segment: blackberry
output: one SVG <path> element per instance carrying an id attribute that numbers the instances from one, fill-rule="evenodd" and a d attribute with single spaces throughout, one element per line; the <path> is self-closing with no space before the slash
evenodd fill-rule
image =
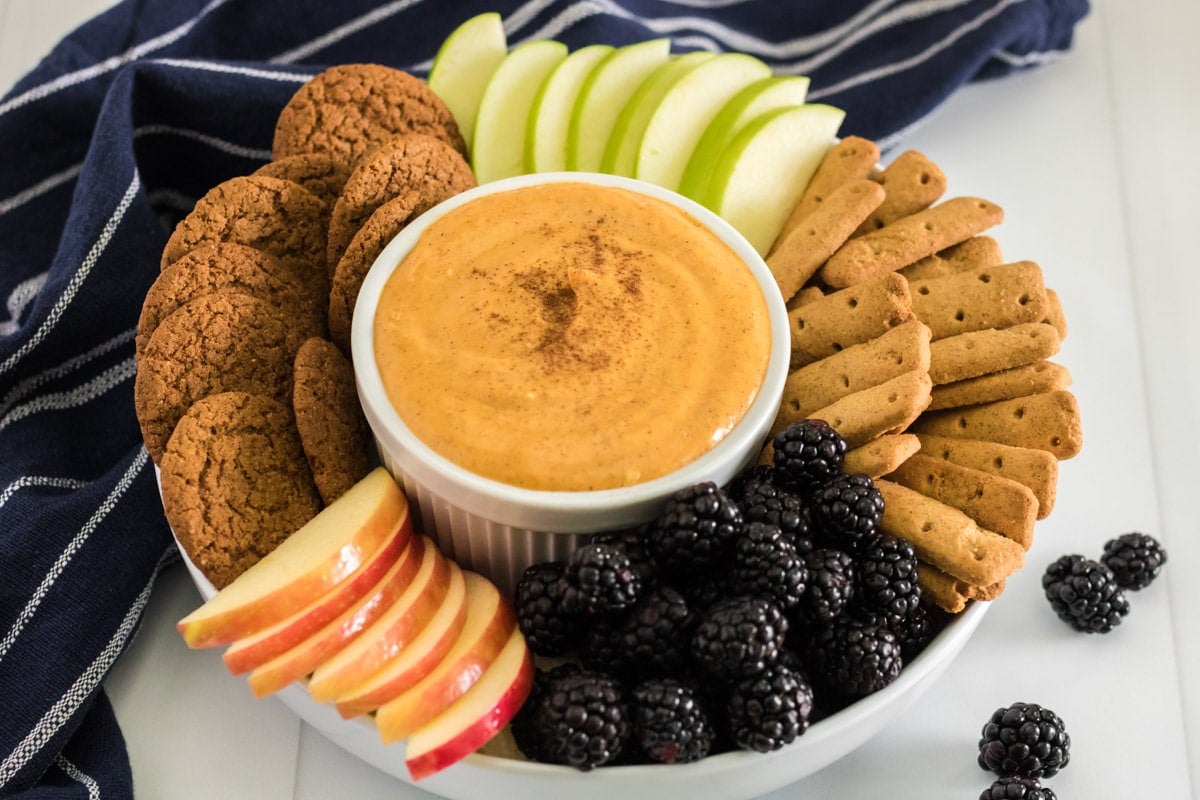
<path id="1" fill-rule="evenodd" d="M 765 474 L 757 471 L 742 483 L 740 490 L 730 490 L 727 495 L 736 502 L 741 510 L 745 523 L 762 522 L 777 526 L 792 543 L 802 557 L 814 548 L 810 530 L 811 524 L 808 510 L 801 497 L 777 485 L 775 481 L 773 468 L 760 465 L 755 470 L 766 470 Z"/>
<path id="2" fill-rule="evenodd" d="M 873 538 L 884 509 L 884 502 L 871 477 L 861 474 L 842 474 L 831 479 L 817 489 L 812 498 L 811 509 L 812 520 L 819 533 L 835 545 L 854 553 L 860 553 Z"/>
<path id="3" fill-rule="evenodd" d="M 704 482 L 678 491 L 667 503 L 664 513 L 651 525 L 647 535 L 648 550 L 658 564 L 676 575 L 686 575 L 710 569 L 726 561 L 742 525 L 742 515 L 737 505 L 732 501 L 712 482 Z"/>
<path id="4" fill-rule="evenodd" d="M 634 709 L 634 736 L 641 749 L 653 762 L 669 764 L 693 762 L 705 757 L 711 750 L 716 733 L 694 687 L 672 678 L 652 678 L 639 683 L 631 693 Z"/>
<path id="5" fill-rule="evenodd" d="M 723 489 L 726 495 L 741 506 L 744 495 L 759 483 L 774 483 L 775 469 L 771 464 L 752 464 L 738 472 Z"/>
<path id="6" fill-rule="evenodd" d="M 525 756 L 536 761 L 541 761 L 541 735 L 534 721 L 534 713 L 538 704 L 546 689 L 555 679 L 580 672 L 580 666 L 567 662 L 547 671 L 540 668 L 536 670 L 530 694 L 520 709 L 511 721 L 511 732 L 518 747 Z"/>
<path id="7" fill-rule="evenodd" d="M 679 592 L 667 586 L 661 586 L 648 594 L 623 618 L 615 624 L 602 621 L 588 633 L 589 652 L 585 658 L 589 665 L 603 666 L 624 676 L 659 677 L 678 676 L 686 671 L 690 656 L 690 638 L 698 618 L 690 609 L 687 601 Z"/>
<path id="8" fill-rule="evenodd" d="M 566 565 L 564 575 L 563 606 L 569 612 L 599 613 L 624 610 L 635 603 L 641 591 L 641 581 L 629 558 L 623 550 L 614 545 L 598 543 L 581 545 L 573 551 Z"/>
<path id="9" fill-rule="evenodd" d="M 1117 626 L 1131 608 L 1113 573 L 1107 566 L 1079 555 L 1064 555 L 1049 565 L 1042 577 L 1042 585 L 1046 596 L 1058 617 L 1076 629 L 1088 633 L 1107 633 Z"/>
<path id="10" fill-rule="evenodd" d="M 787 622 L 781 609 L 773 602 L 757 597 L 736 597 L 719 601 L 703 614 L 691 640 L 691 652 L 698 665 L 712 677 L 722 680 L 732 680 L 760 674 L 775 665 L 787 631 Z"/>
<path id="11" fill-rule="evenodd" d="M 1043 787 L 1037 780 L 1018 777 L 1006 777 L 998 779 L 988 788 L 981 793 L 979 800 L 1057 800 L 1056 794 L 1048 787 Z"/>
<path id="12" fill-rule="evenodd" d="M 773 462 L 781 484 L 786 488 L 793 488 L 803 494 L 816 488 L 840 473 L 847 448 L 846 441 L 824 420 L 807 419 L 789 424 L 784 430 L 776 435 L 773 441 Z"/>
<path id="13" fill-rule="evenodd" d="M 1132 532 L 1108 541 L 1105 545 L 1102 561 L 1113 573 L 1119 586 L 1130 591 L 1135 591 L 1146 587 L 1157 577 L 1167 560 L 1167 554 L 1159 542 L 1147 534 Z"/>
<path id="14" fill-rule="evenodd" d="M 811 676 L 815 683 L 844 698 L 863 697 L 887 686 L 899 675 L 902 665 L 902 656 L 899 643 L 894 633 L 886 627 L 850 618 L 842 618 L 815 632 L 807 652 L 807 658 Z"/>
<path id="15" fill-rule="evenodd" d="M 797 616 L 806 623 L 815 624 L 828 623 L 840 616 L 855 596 L 856 568 L 853 558 L 843 551 L 831 548 L 822 548 L 812 551 L 805 560 L 810 574 L 808 589 L 796 610 Z"/>
<path id="16" fill-rule="evenodd" d="M 866 543 L 857 563 L 857 577 L 858 601 L 866 608 L 880 612 L 892 620 L 900 620 L 907 617 L 920 606 L 921 590 L 918 580 L 918 566 L 915 552 L 910 542 L 885 534 L 878 534 Z"/>
<path id="17" fill-rule="evenodd" d="M 731 691 L 727 710 L 734 740 L 739 747 L 760 752 L 776 750 L 792 742 L 807 729 L 813 706 L 812 689 L 800 673 L 781 665 L 777 665 L 762 674 L 739 681 Z"/>
<path id="18" fill-rule="evenodd" d="M 674 585 L 685 597 L 694 612 L 703 612 L 719 601 L 729 596 L 729 576 L 726 570 L 714 570 L 691 576 L 689 580 L 677 579 Z"/>
<path id="19" fill-rule="evenodd" d="M 623 673 L 628 670 L 628 663 L 621 645 L 623 617 L 616 615 L 594 615 L 586 619 L 587 624 L 579 645 L 578 654 L 583 666 L 589 670 L 616 675 Z"/>
<path id="20" fill-rule="evenodd" d="M 1036 704 L 1019 702 L 997 709 L 983 727 L 979 747 L 978 763 L 982 769 L 992 771 L 1001 777 L 1014 776 L 1035 779 L 1052 777 L 1070 762 L 1070 738 L 1060 717 L 1049 709 Z"/>
<path id="21" fill-rule="evenodd" d="M 735 545 L 733 567 L 730 585 L 734 594 L 763 597 L 772 600 L 785 610 L 795 607 L 804 597 L 809 574 L 804 560 L 778 526 L 753 521 L 745 526 Z"/>
<path id="22" fill-rule="evenodd" d="M 656 569 L 646 545 L 646 535 L 644 530 L 636 528 L 595 533 L 588 538 L 587 544 L 606 544 L 621 550 L 629 558 L 631 566 L 639 578 L 643 590 L 648 589 L 656 583 Z"/>
<path id="23" fill-rule="evenodd" d="M 551 680 L 544 688 L 534 709 L 531 724 L 535 728 L 539 744 L 537 750 L 541 760 L 575 767 L 584 770 L 610 763 L 618 759 L 629 741 L 632 730 L 630 708 L 619 683 L 615 678 L 596 672 L 586 670 Z"/>
<path id="24" fill-rule="evenodd" d="M 564 654 L 573 647 L 578 639 L 579 629 L 577 619 L 565 610 L 562 602 L 565 585 L 563 580 L 564 564 L 560 562 L 544 562 L 527 567 L 516 587 L 514 603 L 519 626 L 532 652 L 546 656 L 556 656 Z"/>

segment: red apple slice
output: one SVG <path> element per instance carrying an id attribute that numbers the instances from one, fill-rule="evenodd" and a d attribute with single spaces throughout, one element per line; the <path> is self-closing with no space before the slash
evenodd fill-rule
<path id="1" fill-rule="evenodd" d="M 406 765 L 413 779 L 419 780 L 450 766 L 481 747 L 506 725 L 518 711 L 530 693 L 534 674 L 532 658 L 522 635 L 518 629 L 513 631 L 504 648 L 476 684 L 464 695 L 430 722 L 412 733 L 407 740 Z"/>
<path id="2" fill-rule="evenodd" d="M 461 630 L 466 616 L 465 578 L 458 564 L 444 558 L 451 576 L 449 586 L 437 602 L 422 602 L 420 611 L 407 612 L 397 626 L 390 612 L 355 641 L 315 670 L 309 685 L 310 694 L 319 702 L 341 700 L 344 695 L 366 704 L 365 698 L 359 697 L 358 688 L 372 681 L 375 676 L 391 674 L 394 669 L 408 670 L 414 668 L 428 670 L 447 652 Z"/>
<path id="3" fill-rule="evenodd" d="M 432 719 L 470 689 L 492 662 L 509 638 L 517 623 L 514 610 L 495 585 L 482 576 L 472 572 L 466 572 L 467 614 L 462 633 L 442 661 L 410 687 L 378 707 L 376 721 L 384 742 L 398 740 Z M 339 702 L 338 709 L 353 717 L 353 709 L 344 710 Z"/>
<path id="4" fill-rule="evenodd" d="M 468 592 L 467 574 L 455 565 L 462 580 L 462 596 L 455 596 L 453 588 L 434 617 L 415 639 L 365 680 L 335 698 L 337 709 L 343 717 L 348 718 L 372 711 L 418 681 L 440 663 L 459 638 L 466 623 L 471 596 Z"/>
<path id="5" fill-rule="evenodd" d="M 317 633 L 349 609 L 358 605 L 372 593 L 383 589 L 385 576 L 404 573 L 398 562 L 408 562 L 408 579 L 415 573 L 423 547 L 419 538 L 411 536 L 411 518 L 406 516 L 393 535 L 376 554 L 354 573 L 328 593 L 286 619 L 255 634 L 236 640 L 222 656 L 226 666 L 235 675 L 254 669 L 297 646 Z"/>
<path id="6" fill-rule="evenodd" d="M 355 643 L 368 631 L 384 632 L 422 626 L 415 618 L 427 619 L 439 605 L 449 586 L 451 574 L 448 563 L 431 540 L 423 536 L 417 536 L 412 539 L 411 556 L 404 564 L 399 564 L 385 577 L 378 590 L 313 636 L 287 652 L 256 668 L 248 676 L 249 685 L 256 696 L 262 697 L 310 674 Z M 386 617 L 391 623 L 385 627 L 378 627 Z"/>
<path id="7" fill-rule="evenodd" d="M 355 572 L 382 544 L 408 510 L 404 494 L 386 470 L 378 467 L 207 602 L 176 624 L 187 645 L 194 648 L 226 644 L 280 622 L 316 597 L 321 596 Z"/>

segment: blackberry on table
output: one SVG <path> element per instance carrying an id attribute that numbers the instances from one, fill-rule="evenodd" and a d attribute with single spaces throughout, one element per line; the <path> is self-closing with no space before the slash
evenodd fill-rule
<path id="1" fill-rule="evenodd" d="M 809 575 L 804 559 L 777 526 L 761 522 L 753 522 L 745 525 L 741 536 L 736 540 L 730 587 L 734 594 L 763 597 L 772 600 L 785 610 L 795 607 L 804 596 Z"/>
<path id="2" fill-rule="evenodd" d="M 570 612 L 602 613 L 626 609 L 635 603 L 641 591 L 641 581 L 628 556 L 621 548 L 610 544 L 598 543 L 581 545 L 574 550 L 566 564 L 564 575 L 563 605 Z"/>
<path id="3" fill-rule="evenodd" d="M 668 501 L 663 514 L 652 523 L 647 533 L 647 545 L 650 553 L 661 567 L 677 575 L 686 575 L 711 569 L 726 561 L 743 523 L 741 509 L 712 482 L 705 482 L 680 490 Z"/>
<path id="4" fill-rule="evenodd" d="M 587 540 L 587 544 L 606 544 L 621 550 L 629 559 L 631 566 L 639 578 L 643 591 L 654 585 L 657 578 L 656 569 L 646 543 L 646 534 L 643 529 L 635 528 L 600 532 L 591 535 Z"/>
<path id="5" fill-rule="evenodd" d="M 806 654 L 810 677 L 816 684 L 843 698 L 857 698 L 866 696 L 887 686 L 899 675 L 902 667 L 902 655 L 900 645 L 894 633 L 886 627 L 852 618 L 842 618 L 823 628 L 817 629 L 811 638 Z"/>
<path id="6" fill-rule="evenodd" d="M 546 656 L 562 655 L 571 649 L 579 639 L 579 624 L 576 618 L 565 609 L 562 602 L 565 585 L 563 581 L 564 565 L 560 562 L 544 562 L 527 567 L 516 587 L 514 602 L 518 624 L 532 652 Z"/>
<path id="7" fill-rule="evenodd" d="M 882 613 L 890 620 L 902 620 L 912 613 L 920 606 L 921 590 L 918 580 L 918 566 L 917 557 L 911 544 L 905 540 L 885 534 L 878 534 L 865 544 L 857 563 L 857 576 L 858 600 L 864 607 Z"/>
<path id="8" fill-rule="evenodd" d="M 809 571 L 809 582 L 807 591 L 796 609 L 796 614 L 800 620 L 810 624 L 821 624 L 830 622 L 842 615 L 855 596 L 856 568 L 854 559 L 846 552 L 832 548 L 821 548 L 811 552 L 805 560 Z"/>
<path id="9" fill-rule="evenodd" d="M 874 537 L 884 510 L 884 501 L 871 478 L 863 474 L 842 474 L 834 477 L 819 487 L 813 495 L 810 508 L 813 523 L 818 533 L 837 546 L 855 553 L 860 553 Z"/>
<path id="10" fill-rule="evenodd" d="M 1113 573 L 1119 586 L 1130 591 L 1134 591 L 1147 587 L 1157 577 L 1167 560 L 1167 553 L 1159 542 L 1147 534 L 1136 532 L 1130 532 L 1110 540 L 1105 544 L 1102 561 Z"/>
<path id="11" fill-rule="evenodd" d="M 785 638 L 788 624 L 782 610 L 773 602 L 758 597 L 736 597 L 719 601 L 702 614 L 691 641 L 691 653 L 697 664 L 711 676 L 721 680 L 733 680 L 763 673 L 776 663 Z"/>
<path id="12" fill-rule="evenodd" d="M 600 673 L 585 670 L 549 681 L 542 691 L 533 710 L 530 722 L 536 732 L 540 760 L 588 770 L 616 761 L 629 742 L 632 731 L 630 708 L 617 679 Z"/>
<path id="13" fill-rule="evenodd" d="M 978 763 L 982 769 L 992 771 L 1001 777 L 1014 776 L 1035 779 L 1052 777 L 1068 764 L 1070 759 L 1070 738 L 1060 717 L 1051 710 L 1034 703 L 1019 702 L 996 710 L 983 727 L 979 744 Z"/>
<path id="14" fill-rule="evenodd" d="M 1130 610 L 1128 602 L 1112 571 L 1105 565 L 1078 555 L 1064 555 L 1049 565 L 1042 577 L 1042 585 L 1047 598 L 1058 617 L 1080 631 L 1088 633 L 1108 633 L 1120 623 Z"/>
<path id="15" fill-rule="evenodd" d="M 770 752 L 791 743 L 807 729 L 813 709 L 813 691 L 802 674 L 779 664 L 761 674 L 741 680 L 731 690 L 728 705 L 729 722 L 734 740 L 739 747 L 760 752 Z"/>
<path id="16" fill-rule="evenodd" d="M 634 710 L 634 736 L 642 751 L 654 762 L 668 764 L 694 762 L 709 755 L 715 738 L 715 729 L 694 687 L 676 679 L 664 677 L 647 679 L 636 686 L 631 693 Z"/>
<path id="17" fill-rule="evenodd" d="M 746 523 L 759 522 L 777 526 L 792 543 L 802 557 L 814 548 L 810 527 L 809 513 L 801 497 L 777 485 L 775 481 L 773 468 L 763 465 L 751 469 L 766 471 L 754 473 L 744 480 L 738 488 L 731 488 L 727 495 L 739 505 Z"/>
<path id="18" fill-rule="evenodd" d="M 781 483 L 786 487 L 793 487 L 802 494 L 816 488 L 840 473 L 847 448 L 846 441 L 824 420 L 808 419 L 792 423 L 774 437 L 773 444 L 773 462 Z"/>
<path id="19" fill-rule="evenodd" d="M 1016 777 L 1006 777 L 998 779 L 988 788 L 981 793 L 979 800 L 1057 800 L 1055 793 L 1048 787 L 1044 787 L 1035 779 Z"/>

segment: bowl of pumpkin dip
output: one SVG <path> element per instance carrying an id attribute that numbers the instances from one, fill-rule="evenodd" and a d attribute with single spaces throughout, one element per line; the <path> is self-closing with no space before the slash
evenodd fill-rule
<path id="1" fill-rule="evenodd" d="M 777 411 L 789 363 L 790 341 L 785 305 L 762 258 L 729 224 L 689 199 L 644 182 L 593 173 L 545 173 L 492 182 L 457 195 L 414 220 L 387 245 L 364 278 L 352 322 L 351 349 L 360 398 L 384 464 L 404 487 L 426 533 L 463 566 L 482 572 L 510 591 L 529 564 L 563 558 L 590 533 L 636 526 L 656 517 L 674 491 L 705 480 L 723 484 L 758 456 Z"/>

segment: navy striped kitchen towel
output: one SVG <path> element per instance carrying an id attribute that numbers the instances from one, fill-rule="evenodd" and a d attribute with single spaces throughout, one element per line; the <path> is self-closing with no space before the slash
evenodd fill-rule
<path id="1" fill-rule="evenodd" d="M 336 3 L 290 0 L 126 0 L 74 32 L 0 100 L 0 382 L 0 795 L 46 798 L 132 797 L 133 786 L 122 737 L 102 688 L 106 673 L 133 637 L 159 571 L 172 560 L 173 548 L 132 407 L 134 325 L 171 225 L 212 184 L 252 170 L 269 158 L 274 116 L 301 83 L 327 64 L 370 60 L 424 73 L 441 40 L 464 19 L 482 11 L 501 11 L 511 44 L 551 36 L 572 46 L 670 36 L 676 49 L 740 50 L 759 56 L 782 73 L 811 75 L 811 98 L 847 109 L 844 131 L 893 142 L 964 82 L 1042 64 L 1067 52 L 1075 24 L 1088 12 L 1087 0 L 504 0 L 340 0 Z"/>

